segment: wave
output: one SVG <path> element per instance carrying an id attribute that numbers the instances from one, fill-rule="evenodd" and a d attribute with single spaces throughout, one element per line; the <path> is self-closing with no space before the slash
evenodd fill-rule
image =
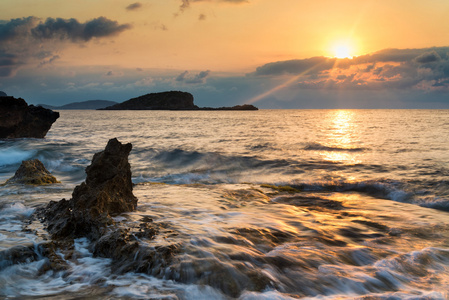
<path id="1" fill-rule="evenodd" d="M 302 149 L 312 151 L 340 151 L 355 152 L 359 152 L 367 150 L 367 148 L 359 147 L 344 147 L 330 146 L 326 146 L 319 143 L 309 143 Z"/>
<path id="2" fill-rule="evenodd" d="M 30 159 L 30 158 L 34 156 L 37 151 L 35 150 L 26 150 L 14 147 L 10 147 L 2 149 L 1 148 L 0 157 L 0 166 L 5 166 L 17 164 L 24 160 Z"/>

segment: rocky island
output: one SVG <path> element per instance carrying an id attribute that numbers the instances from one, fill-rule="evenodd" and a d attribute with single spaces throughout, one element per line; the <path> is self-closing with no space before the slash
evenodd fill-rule
<path id="1" fill-rule="evenodd" d="M 59 118 L 59 113 L 42 107 L 37 107 L 33 105 L 28 105 L 24 99 L 20 98 L 15 98 L 11 96 L 7 96 L 4 92 L 0 92 L 0 138 L 44 138 L 54 122 Z"/>
<path id="2" fill-rule="evenodd" d="M 100 109 L 103 110 L 258 110 L 258 108 L 252 105 L 247 104 L 230 107 L 211 108 L 209 107 L 201 108 L 194 104 L 194 99 L 193 95 L 187 92 L 175 91 L 167 91 L 169 92 L 152 93 L 130 99 L 121 103 Z"/>

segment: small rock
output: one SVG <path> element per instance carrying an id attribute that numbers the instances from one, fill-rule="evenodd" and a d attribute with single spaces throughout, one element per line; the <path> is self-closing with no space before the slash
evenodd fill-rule
<path id="1" fill-rule="evenodd" d="M 19 168 L 16 172 L 14 176 L 7 181 L 7 183 L 29 184 L 36 185 L 43 185 L 48 184 L 59 183 L 55 177 L 46 169 L 42 162 L 37 159 L 31 160 L 23 161 Z"/>

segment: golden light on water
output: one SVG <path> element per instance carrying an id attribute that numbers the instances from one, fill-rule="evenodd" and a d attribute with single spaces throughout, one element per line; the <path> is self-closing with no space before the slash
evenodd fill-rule
<path id="1" fill-rule="evenodd" d="M 325 160 L 333 162 L 342 162 L 354 164 L 359 163 L 358 154 L 360 148 L 357 147 L 355 137 L 357 134 L 358 127 L 354 120 L 356 113 L 355 111 L 347 110 L 331 110 L 326 116 L 326 141 L 324 150 L 320 152 Z"/>

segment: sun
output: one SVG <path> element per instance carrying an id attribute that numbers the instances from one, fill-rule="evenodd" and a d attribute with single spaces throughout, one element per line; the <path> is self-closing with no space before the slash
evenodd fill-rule
<path id="1" fill-rule="evenodd" d="M 351 41 L 345 40 L 339 40 L 333 44 L 330 50 L 334 57 L 339 59 L 343 59 L 347 58 L 352 59 L 354 55 L 354 49 L 353 44 Z"/>
<path id="2" fill-rule="evenodd" d="M 339 45 L 334 48 L 335 57 L 340 59 L 347 58 L 352 58 L 351 52 L 350 48 L 346 45 Z"/>

